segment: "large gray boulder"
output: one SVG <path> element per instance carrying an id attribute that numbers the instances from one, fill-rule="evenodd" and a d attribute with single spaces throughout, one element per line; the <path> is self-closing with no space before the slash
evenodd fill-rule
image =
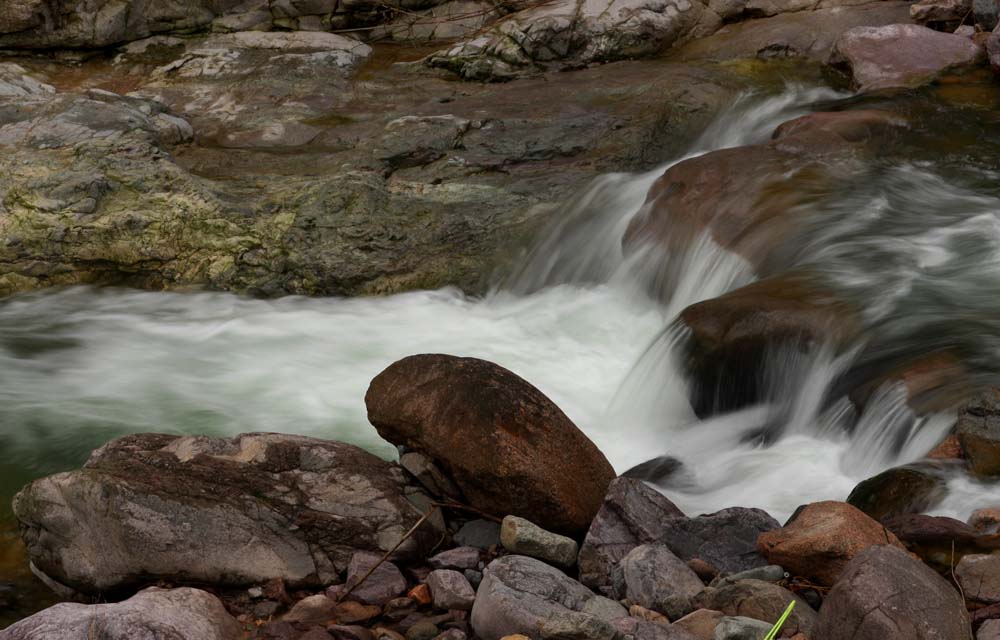
<path id="1" fill-rule="evenodd" d="M 895 546 L 881 545 L 869 548 L 853 558 L 824 601 L 810 637 L 823 640 L 969 640 L 972 636 L 969 618 L 962 598 L 953 586 L 927 566 Z"/>
<path id="2" fill-rule="evenodd" d="M 429 507 L 429 497 L 408 484 L 403 470 L 351 445 L 281 434 L 249 434 L 227 439 L 146 434 L 122 437 L 97 450 L 80 471 L 58 474 L 31 483 L 14 498 L 13 506 L 34 569 L 58 583 L 84 593 L 114 592 L 160 580 L 229 586 L 248 585 L 279 577 L 292 586 L 319 586 L 335 582 L 358 550 L 383 553 L 393 548 Z M 425 554 L 440 538 L 439 523 L 428 521 L 397 550 L 401 558 Z"/>
<path id="3" fill-rule="evenodd" d="M 878 27 L 856 27 L 845 32 L 836 43 L 832 61 L 849 67 L 855 85 L 863 91 L 921 86 L 948 70 L 976 65 L 985 59 L 985 50 L 970 39 L 959 35 L 936 31 L 915 24 L 894 24 Z"/>
<path id="4" fill-rule="evenodd" d="M 598 597 L 590 589 L 570 578 L 557 569 L 539 560 L 522 556 L 511 555 L 494 560 L 486 569 L 472 609 L 471 624 L 477 636 L 483 640 L 496 640 L 512 634 L 522 634 L 532 638 L 555 637 L 565 634 L 575 638 L 600 639 L 612 640 L 617 632 L 609 621 L 591 613 L 584 612 L 588 604 Z"/>
<path id="5" fill-rule="evenodd" d="M 0 640 L 151 640 L 238 640 L 244 637 L 240 626 L 218 599 L 205 591 L 189 588 L 166 589 L 149 588 L 121 603 L 88 605 L 72 603 L 60 603 L 22 620 L 0 631 Z"/>

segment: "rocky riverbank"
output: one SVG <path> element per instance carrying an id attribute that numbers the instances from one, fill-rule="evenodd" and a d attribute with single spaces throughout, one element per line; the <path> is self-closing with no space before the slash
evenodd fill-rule
<path id="1" fill-rule="evenodd" d="M 996 509 L 977 512 L 969 523 L 918 514 L 929 506 L 918 482 L 881 480 L 875 499 L 864 482 L 847 501 L 805 504 L 783 525 L 759 509 L 734 507 L 710 514 L 686 514 L 632 473 L 616 478 L 604 457 L 549 399 L 517 375 L 483 360 L 424 354 L 395 363 L 373 381 L 366 399 L 373 425 L 401 450 L 398 462 L 386 462 L 344 443 L 275 434 L 247 434 L 231 439 L 144 434 L 119 439 L 94 452 L 84 468 L 33 482 L 13 503 L 36 574 L 70 600 L 116 604 L 59 604 L 0 631 L 3 640 L 166 637 L 206 640 L 248 638 L 328 640 L 496 640 L 511 637 L 611 640 L 732 640 L 763 637 L 790 603 L 796 603 L 779 636 L 803 640 L 873 640 L 992 639 L 1000 622 Z M 969 406 L 957 427 L 958 438 L 937 454 L 980 470 L 1000 459 L 996 392 Z"/>

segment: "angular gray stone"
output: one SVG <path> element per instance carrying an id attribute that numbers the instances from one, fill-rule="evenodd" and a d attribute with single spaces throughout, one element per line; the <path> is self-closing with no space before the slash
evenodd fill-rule
<path id="1" fill-rule="evenodd" d="M 458 545 L 474 547 L 480 549 L 488 549 L 493 546 L 500 546 L 500 524 L 495 522 L 483 519 L 478 519 L 465 522 L 453 538 Z"/>
<path id="2" fill-rule="evenodd" d="M 691 518 L 672 519 L 664 522 L 658 542 L 664 544 L 676 555 L 685 561 L 698 558 L 707 562 L 724 573 L 734 573 L 768 565 L 767 561 L 757 552 L 756 543 L 760 534 L 780 527 L 779 523 L 767 513 L 759 509 L 733 507 L 714 513 Z"/>
<path id="3" fill-rule="evenodd" d="M 430 589 L 434 605 L 440 609 L 451 610 L 471 610 L 476 597 L 475 591 L 466 577 L 458 571 L 447 569 L 438 569 L 431 572 L 428 576 L 426 582 Z"/>
<path id="4" fill-rule="evenodd" d="M 983 603 L 992 604 L 1000 602 L 1000 556 L 981 554 L 964 555 L 955 568 L 955 575 L 967 599 Z"/>
<path id="5" fill-rule="evenodd" d="M 361 552 L 353 554 L 347 570 L 346 588 L 351 589 L 349 598 L 365 604 L 378 605 L 383 605 L 406 591 L 407 587 L 406 580 L 400 571 L 393 563 L 388 561 L 378 564 L 382 556 L 372 553 Z M 367 575 L 376 564 L 378 565 L 371 574 Z"/>
<path id="6" fill-rule="evenodd" d="M 723 618 L 715 628 L 713 640 L 762 640 L 771 629 L 772 625 L 755 619 L 739 616 L 728 616 Z"/>
<path id="7" fill-rule="evenodd" d="M 610 586 L 612 568 L 630 551 L 641 544 L 658 542 L 662 534 L 662 528 L 665 521 L 684 517 L 684 513 L 664 496 L 641 481 L 628 478 L 618 478 L 610 484 L 602 505 L 584 539 L 578 559 L 581 583 L 594 588 Z"/>
<path id="8" fill-rule="evenodd" d="M 408 452 L 400 456 L 399 464 L 410 473 L 433 495 L 440 497 L 458 498 L 461 494 L 455 485 L 434 463 L 421 453 L 415 452 Z"/>
<path id="9" fill-rule="evenodd" d="M 521 634 L 534 638 L 542 637 L 543 629 L 550 634 L 572 630 L 571 636 L 589 638 L 606 633 L 609 629 L 601 618 L 583 612 L 586 605 L 596 597 L 594 593 L 554 567 L 539 560 L 522 556 L 511 555 L 496 559 L 487 566 L 472 609 L 471 622 L 475 635 L 483 640 L 497 640 L 510 634 Z"/>
<path id="10" fill-rule="evenodd" d="M 672 619 L 680 618 L 690 610 L 690 600 L 704 589 L 704 585 L 692 569 L 663 545 L 640 545 L 628 553 L 615 568 L 615 585 L 616 595 L 642 607 L 662 613 Z"/>
<path id="11" fill-rule="evenodd" d="M 428 564 L 435 569 L 475 570 L 479 568 L 480 558 L 480 551 L 477 547 L 464 546 L 448 550 L 437 554 L 427 560 Z"/>
<path id="12" fill-rule="evenodd" d="M 811 637 L 823 640 L 966 640 L 971 637 L 970 621 L 963 600 L 955 588 L 926 565 L 899 548 L 887 545 L 878 545 L 865 550 L 850 561 L 837 582 L 825 599 Z"/>
<path id="13" fill-rule="evenodd" d="M 322 586 L 335 582 L 358 550 L 380 555 L 390 550 L 423 515 L 410 499 L 418 496 L 401 469 L 351 445 L 303 437 L 277 434 L 248 434 L 229 439 L 146 434 L 121 437 L 94 452 L 82 470 L 59 474 L 33 482 L 15 497 L 13 505 L 34 567 L 57 582 L 83 592 L 106 592 L 162 578 L 223 586 L 251 586 L 279 577 L 292 587 Z M 440 539 L 441 531 L 427 522 L 396 553 L 402 558 L 422 556 Z"/>
<path id="14" fill-rule="evenodd" d="M 240 625 L 229 614 L 218 599 L 205 591 L 189 588 L 166 589 L 149 588 L 120 603 L 88 605 L 69 603 L 60 603 L 13 624 L 0 632 L 0 639 L 5 640 L 152 640 L 166 639 L 237 640 L 243 637 Z"/>
<path id="15" fill-rule="evenodd" d="M 655 622 L 634 617 L 625 617 L 614 620 L 613 625 L 620 635 L 619 637 L 624 640 L 704 640 L 690 632 L 685 628 L 659 622 Z"/>
<path id="16" fill-rule="evenodd" d="M 537 558 L 563 568 L 571 568 L 576 564 L 578 549 L 577 543 L 570 538 L 547 531 L 523 518 L 507 515 L 501 525 L 500 537 L 502 545 L 512 553 Z"/>
<path id="17" fill-rule="evenodd" d="M 838 39 L 832 61 L 850 67 L 855 85 L 862 91 L 883 89 L 916 87 L 928 82 L 947 70 L 975 65 L 985 58 L 985 50 L 970 39 L 957 35 L 935 31 L 922 26 L 910 24 L 896 24 L 880 27 L 858 27 L 848 30 Z"/>

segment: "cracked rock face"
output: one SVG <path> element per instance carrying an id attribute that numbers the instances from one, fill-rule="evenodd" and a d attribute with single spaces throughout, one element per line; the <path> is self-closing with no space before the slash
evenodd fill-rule
<path id="1" fill-rule="evenodd" d="M 901 549 L 891 546 L 881 545 L 870 548 L 854 557 L 826 598 L 810 636 L 826 640 L 971 640 L 970 622 L 963 600 L 955 588 L 930 568 Z"/>
<path id="2" fill-rule="evenodd" d="M 430 66 L 448 69 L 469 80 L 503 80 L 512 78 L 524 71 L 561 61 L 575 65 L 640 57 L 658 52 L 685 38 L 711 33 L 720 23 L 719 17 L 698 0 L 558 0 L 521 11 L 495 24 L 486 34 L 429 57 L 426 62 Z"/>
<path id="3" fill-rule="evenodd" d="M 387 552 L 420 518 L 430 501 L 424 493 L 409 485 L 402 469 L 348 444 L 277 434 L 250 434 L 228 439 L 147 434 L 123 437 L 95 451 L 83 469 L 36 480 L 15 497 L 14 508 L 34 569 L 56 582 L 83 593 L 112 593 L 163 578 L 178 582 L 241 586 L 280 577 L 292 586 L 321 586 L 335 581 L 357 551 Z M 439 524 L 431 519 L 399 548 L 398 556 L 405 558 L 425 553 L 440 537 Z"/>

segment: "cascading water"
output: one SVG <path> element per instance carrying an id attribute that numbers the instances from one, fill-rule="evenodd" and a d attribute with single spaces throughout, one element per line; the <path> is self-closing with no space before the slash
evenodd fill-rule
<path id="1" fill-rule="evenodd" d="M 558 223 L 521 262 L 520 268 L 484 299 L 470 299 L 455 291 L 416 292 L 379 299 L 313 299 L 251 300 L 224 294 L 183 294 L 75 289 L 20 296 L 0 303 L 0 520 L 11 494 L 31 478 L 79 465 L 89 451 L 111 437 L 135 431 L 228 434 L 259 430 L 293 432 L 354 442 L 387 456 L 394 452 L 367 424 L 363 400 L 368 381 L 392 361 L 415 352 L 444 352 L 484 358 L 510 368 L 542 389 L 602 448 L 619 472 L 662 453 L 684 464 L 662 489 L 691 515 L 734 505 L 762 507 L 781 520 L 800 504 L 824 498 L 843 499 L 858 481 L 880 470 L 924 455 L 950 426 L 951 416 L 914 417 L 897 389 L 880 389 L 857 417 L 844 398 L 830 398 L 839 377 L 850 369 L 858 352 L 775 353 L 765 369 L 762 404 L 702 421 L 695 417 L 677 358 L 686 332 L 672 322 L 682 308 L 750 282 L 756 277 L 746 262 L 703 236 L 678 256 L 666 256 L 652 247 L 623 256 L 622 236 L 663 167 L 642 175 L 609 175 L 594 183 L 562 212 Z M 825 211 L 795 257 L 866 301 L 864 313 L 905 350 L 920 330 L 950 318 L 946 305 L 963 295 L 973 296 L 1000 278 L 998 200 L 936 177 L 933 167 L 913 165 L 888 168 L 867 186 L 845 197 L 838 211 Z M 777 124 L 848 96 L 830 90 L 791 87 L 778 96 L 745 95 L 704 132 L 689 155 L 766 140 Z M 987 490 L 957 477 L 941 512 L 964 518 L 971 509 L 1000 499 L 1000 489 Z M 995 361 L 998 350 L 974 323 L 993 321 L 984 307 L 971 323 L 966 336 Z M 981 270 L 969 268 L 968 256 L 979 257 Z M 668 278 L 670 297 L 661 295 Z"/>

